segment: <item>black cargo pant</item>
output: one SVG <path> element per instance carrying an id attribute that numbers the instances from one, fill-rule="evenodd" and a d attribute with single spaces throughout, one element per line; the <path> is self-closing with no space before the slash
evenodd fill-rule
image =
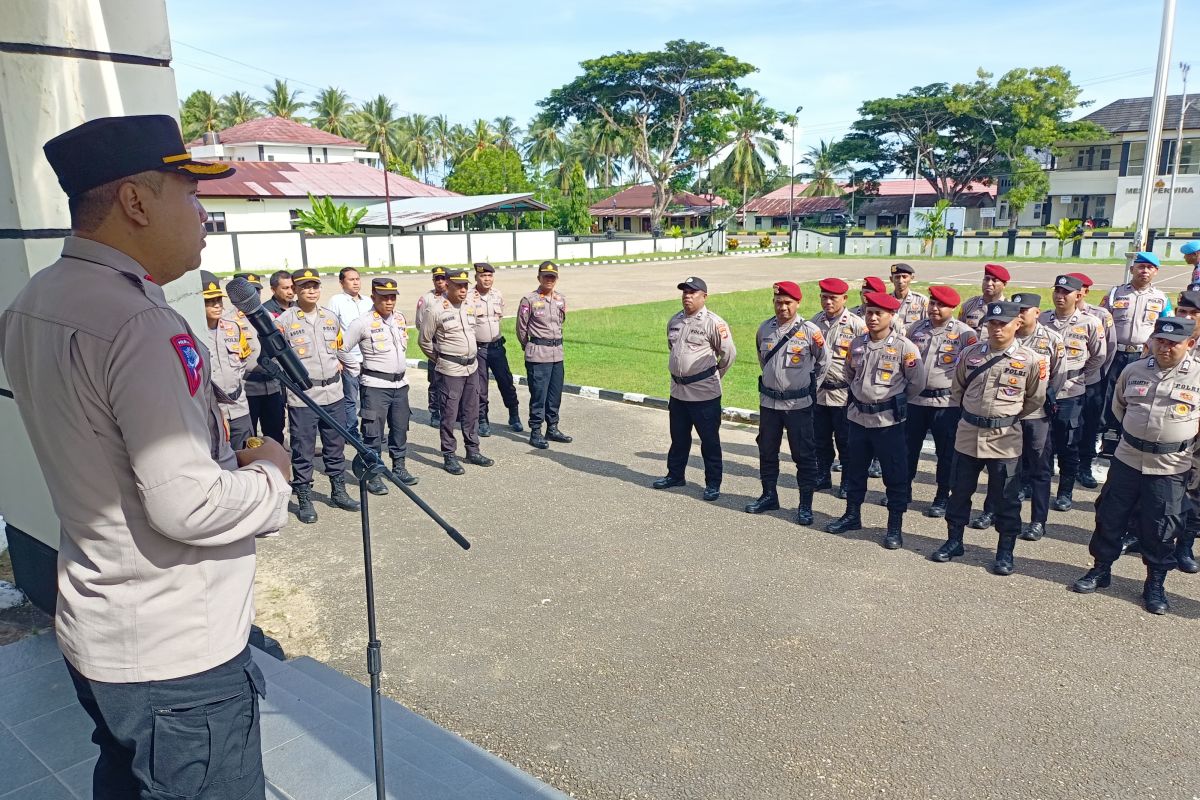
<path id="1" fill-rule="evenodd" d="M 1004 459 L 982 459 L 956 451 L 949 503 L 947 507 L 946 520 L 950 539 L 961 541 L 965 527 L 970 517 L 972 497 L 977 488 L 980 473 L 986 469 L 988 477 L 986 502 L 995 514 L 995 527 L 999 534 L 1000 544 L 1011 548 L 1020 532 L 1020 512 L 1018 470 L 1018 458 Z"/>
<path id="2" fill-rule="evenodd" d="M 409 399 L 409 387 L 388 388 L 372 387 L 360 384 L 360 401 L 364 443 L 377 453 L 382 453 L 382 440 L 385 423 L 387 430 L 388 452 L 393 462 L 404 460 L 406 456 L 408 430 L 411 414 Z"/>
<path id="3" fill-rule="evenodd" d="M 888 503 L 887 508 L 892 512 L 903 513 L 911 499 L 911 485 L 904 422 L 882 427 L 867 428 L 851 420 L 848 423 L 848 443 L 843 458 L 843 486 L 846 490 L 848 503 L 860 504 L 864 501 L 867 487 L 867 471 L 872 458 L 879 460 Z"/>
<path id="4" fill-rule="evenodd" d="M 530 404 L 528 422 L 531 430 L 540 429 L 544 422 L 549 426 L 554 427 L 558 426 L 564 375 L 564 365 L 562 361 L 547 363 L 537 363 L 525 361 L 530 397 Z"/>
<path id="5" fill-rule="evenodd" d="M 443 374 L 437 372 L 432 361 L 427 361 L 426 367 L 428 380 L 427 399 L 427 407 L 431 414 L 436 410 L 440 409 L 442 405 L 440 395 L 440 391 L 442 383 Z"/>
<path id="6" fill-rule="evenodd" d="M 1145 475 L 1114 457 L 1096 505 L 1096 527 L 1089 544 L 1089 551 L 1097 563 L 1112 564 L 1121 555 L 1121 539 L 1127 531 L 1136 533 L 1141 546 L 1142 560 L 1149 568 L 1170 570 L 1177 566 L 1174 543 L 1182 528 L 1186 473 L 1171 475 Z"/>
<path id="7" fill-rule="evenodd" d="M 229 438 L 229 442 L 232 449 L 236 451 L 245 448 L 247 441 L 252 434 L 252 424 L 250 415 L 247 414 L 230 420 L 228 420 Z"/>
<path id="8" fill-rule="evenodd" d="M 480 396 L 479 415 L 481 419 L 487 418 L 489 410 L 489 394 L 488 371 L 494 376 L 506 409 L 513 410 L 518 409 L 518 401 L 513 378 L 506 354 L 504 336 L 490 342 L 478 342 L 477 358 L 478 362 L 478 384 Z"/>
<path id="9" fill-rule="evenodd" d="M 1080 461 L 1079 444 L 1084 397 L 1080 395 L 1074 398 L 1056 400 L 1057 407 L 1051 418 L 1051 432 L 1055 454 L 1058 460 L 1059 474 L 1059 494 L 1071 491 L 1078 475 Z"/>
<path id="10" fill-rule="evenodd" d="M 266 796 L 261 749 L 259 697 L 265 697 L 266 683 L 247 646 L 236 658 L 202 673 L 175 679 L 134 683 L 110 683 L 89 680 L 67 664 L 81 706 L 96 725 L 91 738 L 101 751 L 93 770 L 93 799 L 98 800 L 172 800 L 183 797 L 201 800 L 261 800 Z"/>
<path id="11" fill-rule="evenodd" d="M 709 400 L 695 401 L 686 401 L 671 397 L 668 402 L 670 442 L 667 458 L 667 475 L 683 481 L 692 443 L 692 433 L 693 427 L 700 440 L 701 452 L 704 464 L 706 488 L 720 489 L 723 476 L 723 462 L 719 431 L 721 420 L 721 396 Z"/>
<path id="12" fill-rule="evenodd" d="M 478 432 L 479 414 L 479 393 L 476 382 L 478 375 L 478 371 L 467 376 L 453 376 L 441 374 L 439 393 L 441 401 L 440 446 L 444 457 L 456 454 L 457 445 L 454 433 L 455 426 L 461 424 L 466 453 L 470 455 L 480 453 Z"/>
<path id="13" fill-rule="evenodd" d="M 846 456 L 848 429 L 846 414 L 846 406 L 827 406 L 816 404 L 813 410 L 813 422 L 818 475 L 820 481 L 830 477 L 830 470 L 835 457 L 835 442 L 836 444 L 836 458 L 844 461 Z"/>
<path id="14" fill-rule="evenodd" d="M 284 441 L 285 405 L 284 390 L 264 395 L 248 395 L 248 400 L 252 430 L 261 431 L 262 436 L 274 439 L 282 445 Z"/>
<path id="15" fill-rule="evenodd" d="M 905 423 L 909 478 L 910 483 L 915 480 L 923 443 L 927 433 L 932 433 L 935 447 L 936 459 L 935 477 L 936 481 L 936 498 L 949 498 L 954 453 L 954 442 L 961 411 L 959 407 L 939 407 L 925 406 L 909 403 L 907 407 L 907 419 Z"/>
<path id="16" fill-rule="evenodd" d="M 1091 465 L 1097 456 L 1096 438 L 1099 434 L 1104 417 L 1107 375 L 1097 382 L 1086 387 L 1083 403 L 1081 427 L 1078 445 L 1079 459 L 1081 468 L 1090 470 Z"/>
<path id="17" fill-rule="evenodd" d="M 791 458 L 797 469 L 797 482 L 800 489 L 814 489 L 817 479 L 817 464 L 814 446 L 813 404 L 806 408 L 786 411 L 760 406 L 759 417 L 759 430 L 756 441 L 758 445 L 761 481 L 765 484 L 776 484 L 780 473 L 780 452 L 783 436 L 786 430 Z"/>
<path id="18" fill-rule="evenodd" d="M 1050 441 L 1050 422 L 1048 418 L 1022 419 L 1023 449 L 1020 464 L 1020 482 L 1032 488 L 1030 523 L 1045 523 L 1048 517 L 1053 451 Z M 989 507 L 984 510 L 994 511 Z"/>
<path id="19" fill-rule="evenodd" d="M 293 487 L 311 486 L 316 438 L 319 432 L 322 444 L 322 456 L 325 474 L 331 477 L 342 476 L 345 470 L 345 443 L 343 435 L 323 421 L 308 407 L 290 407 L 288 411 L 290 448 L 293 477 L 291 482 Z M 321 407 L 335 419 L 340 419 L 344 412 L 344 403 L 341 399 Z"/>
<path id="20" fill-rule="evenodd" d="M 1117 380 L 1123 370 L 1129 363 L 1138 359 L 1142 351 L 1128 353 L 1118 349 L 1102 383 L 1104 387 L 1103 412 L 1103 430 L 1120 430 L 1120 424 L 1112 413 L 1111 406 Z"/>

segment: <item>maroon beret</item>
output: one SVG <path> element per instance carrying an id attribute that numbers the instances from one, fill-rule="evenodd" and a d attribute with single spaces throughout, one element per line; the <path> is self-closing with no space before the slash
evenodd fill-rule
<path id="1" fill-rule="evenodd" d="M 802 293 L 800 287 L 795 283 L 791 281 L 781 281 L 773 284 L 773 288 L 776 294 L 784 294 L 798 301 L 802 301 Z"/>
<path id="2" fill-rule="evenodd" d="M 881 292 L 869 292 L 865 294 L 866 304 L 892 312 L 898 311 L 902 303 L 899 299 L 889 294 Z"/>
<path id="3" fill-rule="evenodd" d="M 938 285 L 930 287 L 929 294 L 932 299 L 943 305 L 953 307 L 957 307 L 961 301 L 960 295 L 951 286 Z"/>
<path id="4" fill-rule="evenodd" d="M 1086 289 L 1093 285 L 1093 280 L 1084 273 L 1076 272 L 1067 274 L 1071 277 L 1077 278 Z"/>
<path id="5" fill-rule="evenodd" d="M 846 281 L 838 278 L 827 278 L 818 282 L 819 290 L 832 294 L 847 294 L 849 290 L 849 286 Z"/>
<path id="6" fill-rule="evenodd" d="M 882 293 L 887 293 L 887 287 L 881 278 L 874 276 L 868 276 L 863 279 L 864 284 L 870 291 Z"/>
<path id="7" fill-rule="evenodd" d="M 992 263 L 987 263 L 984 268 L 985 275 L 993 277 L 1006 283 L 1010 281 L 1011 277 L 1009 271 L 1001 265 Z"/>

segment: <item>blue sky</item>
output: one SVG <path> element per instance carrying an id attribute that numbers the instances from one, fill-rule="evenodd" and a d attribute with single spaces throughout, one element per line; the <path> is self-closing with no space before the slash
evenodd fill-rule
<path id="1" fill-rule="evenodd" d="M 239 89 L 259 95 L 275 75 L 286 78 L 310 100 L 320 86 L 337 85 L 359 99 L 386 93 L 403 112 L 441 113 L 458 122 L 512 115 L 524 128 L 542 96 L 577 75 L 578 61 L 619 50 L 650 50 L 675 37 L 717 44 L 760 70 L 743 81 L 782 111 L 803 105 L 798 151 L 822 138 L 842 136 L 864 99 L 895 94 L 921 84 L 970 80 L 979 66 L 998 74 L 1017 66 L 1064 65 L 1098 108 L 1116 98 L 1152 95 L 1162 4 L 1156 0 L 1017 0 L 988 4 L 954 0 L 854 0 L 846 2 L 804 0 L 717 2 L 706 0 L 611 0 L 596 4 L 534 0 L 434 2 L 271 0 L 167 0 L 179 96 L 201 88 L 220 94 Z M 1179 2 L 1170 90 L 1181 90 L 1177 61 L 1194 63 L 1190 88 L 1200 91 L 1200 2 Z"/>

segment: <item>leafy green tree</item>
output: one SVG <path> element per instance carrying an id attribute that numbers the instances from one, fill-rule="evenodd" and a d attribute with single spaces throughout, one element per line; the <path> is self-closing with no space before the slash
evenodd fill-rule
<path id="1" fill-rule="evenodd" d="M 221 129 L 221 106 L 210 92 L 198 89 L 188 96 L 181 105 L 181 114 L 182 130 L 185 141 L 190 141 L 197 138 L 206 132 L 215 131 Z"/>
<path id="2" fill-rule="evenodd" d="M 466 130 L 462 140 L 464 146 L 460 154 L 460 159 L 474 160 L 488 150 L 496 147 L 496 135 L 487 121 L 483 119 L 476 119 L 471 128 Z"/>
<path id="3" fill-rule="evenodd" d="M 267 99 L 262 102 L 262 110 L 266 115 L 288 119 L 298 122 L 305 122 L 304 118 L 298 116 L 298 112 L 308 105 L 299 99 L 302 93 L 300 90 L 290 91 L 287 81 L 276 78 L 273 85 L 264 86 L 267 93 Z"/>
<path id="4" fill-rule="evenodd" d="M 573 167 L 569 182 L 570 186 L 563 203 L 558 208 L 558 230 L 564 234 L 577 235 L 587 234 L 591 229 L 592 218 L 589 212 L 589 199 L 586 178 L 582 165 L 576 161 Z"/>
<path id="5" fill-rule="evenodd" d="M 655 188 L 652 218 L 658 223 L 672 198 L 671 183 L 677 173 L 702 162 L 715 150 L 714 143 L 725 139 L 721 116 L 740 102 L 736 81 L 754 71 L 754 67 L 726 53 L 723 49 L 698 42 L 676 40 L 667 43 L 662 51 L 642 52 L 625 51 L 581 62 L 583 73 L 540 102 L 546 121 L 560 125 L 573 119 L 581 123 L 603 121 L 629 137 L 634 167 L 646 172 Z"/>
<path id="6" fill-rule="evenodd" d="M 716 168 L 718 181 L 738 188 L 741 193 L 741 205 L 743 217 L 748 194 L 759 190 L 765 182 L 767 174 L 767 161 L 779 163 L 778 142 L 784 136 L 777 126 L 779 113 L 768 106 L 755 91 L 744 91 L 739 104 L 729 116 L 729 124 L 732 130 L 733 146 L 726 158 Z"/>
<path id="7" fill-rule="evenodd" d="M 352 125 L 356 109 L 347 92 L 339 88 L 331 86 L 321 91 L 315 100 L 308 105 L 315 115 L 312 121 L 315 127 L 337 136 L 348 138 L 352 135 Z"/>
<path id="8" fill-rule="evenodd" d="M 514 150 L 503 151 L 493 147 L 480 152 L 477 157 L 464 159 L 456 164 L 446 181 L 446 188 L 464 195 L 503 194 L 507 183 L 507 192 L 528 192 L 532 189 L 519 154 Z"/>
<path id="9" fill-rule="evenodd" d="M 822 139 L 817 146 L 811 147 L 801 162 L 810 169 L 801 174 L 810 183 L 798 194 L 803 197 L 821 197 L 840 196 L 845 193 L 839 182 L 839 176 L 845 175 L 849 170 L 848 165 L 839 159 L 829 143 Z"/>
<path id="10" fill-rule="evenodd" d="M 431 134 L 435 156 L 440 161 L 443 184 L 448 175 L 455 159 L 454 127 L 444 115 L 437 115 L 431 119 Z"/>
<path id="11" fill-rule="evenodd" d="M 315 235 L 344 235 L 354 233 L 359 222 L 366 213 L 366 208 L 360 208 L 351 212 L 346 204 L 335 204 L 329 196 L 318 198 L 309 193 L 311 209 L 298 211 L 298 215 L 293 224 L 296 229 L 307 231 Z"/>
<path id="12" fill-rule="evenodd" d="M 261 117 L 257 102 L 248 93 L 236 91 L 222 97 L 220 101 L 220 123 L 222 128 L 227 128 L 254 119 Z"/>
<path id="13" fill-rule="evenodd" d="M 384 95 L 380 94 L 365 104 L 352 118 L 352 129 L 355 138 L 365 144 L 369 150 L 380 153 L 384 164 L 391 164 L 391 157 L 397 153 L 401 122 L 396 116 L 396 105 Z"/>
<path id="14" fill-rule="evenodd" d="M 411 165 L 405 162 L 401 159 L 393 155 L 388 159 L 387 166 L 388 171 L 394 174 L 398 174 L 414 180 L 419 180 Z"/>

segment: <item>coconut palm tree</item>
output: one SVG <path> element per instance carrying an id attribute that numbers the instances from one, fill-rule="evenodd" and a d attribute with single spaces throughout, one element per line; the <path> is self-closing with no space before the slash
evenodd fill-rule
<path id="1" fill-rule="evenodd" d="M 504 150 L 512 150 L 517 148 L 517 143 L 523 133 L 522 129 L 517 125 L 515 119 L 510 116 L 496 118 L 493 122 L 493 128 L 496 146 Z"/>
<path id="2" fill-rule="evenodd" d="M 297 115 L 299 111 L 308 105 L 299 99 L 302 93 L 300 90 L 290 91 L 287 81 L 276 78 L 274 84 L 263 87 L 267 92 L 267 99 L 262 102 L 262 109 L 266 115 L 302 122 L 306 121 Z"/>
<path id="3" fill-rule="evenodd" d="M 431 131 L 436 157 L 441 163 L 441 167 L 443 184 L 453 165 L 455 156 L 454 127 L 448 120 L 445 115 L 437 115 L 431 119 Z"/>
<path id="4" fill-rule="evenodd" d="M 625 157 L 627 150 L 626 138 L 620 130 L 605 121 L 597 121 L 581 127 L 580 133 L 581 143 L 586 154 L 581 160 L 585 167 L 585 171 L 603 187 L 611 187 L 615 179 L 619 178 L 623 170 L 621 160 Z"/>
<path id="5" fill-rule="evenodd" d="M 261 116 L 258 106 L 258 102 L 247 93 L 239 91 L 235 91 L 222 97 L 220 101 L 220 120 L 222 128 L 227 128 Z"/>
<path id="6" fill-rule="evenodd" d="M 800 176 L 810 182 L 798 195 L 804 197 L 818 197 L 839 196 L 845 193 L 839 184 L 838 177 L 849 172 L 849 165 L 844 161 L 836 157 L 832 149 L 835 142 L 820 140 L 818 146 L 810 147 L 807 154 L 800 162 L 810 168 Z"/>
<path id="7" fill-rule="evenodd" d="M 462 124 L 456 123 L 451 127 L 451 136 L 453 144 L 452 155 L 452 167 L 460 163 L 467 154 L 473 152 L 471 132 Z"/>
<path id="8" fill-rule="evenodd" d="M 221 115 L 221 106 L 210 92 L 202 90 L 196 90 L 183 101 L 181 108 L 181 116 L 184 139 L 189 141 L 198 137 L 206 132 L 218 130 L 222 127 L 220 119 Z"/>
<path id="9" fill-rule="evenodd" d="M 396 105 L 384 95 L 380 94 L 365 104 L 353 115 L 351 129 L 354 136 L 370 150 L 380 153 L 382 162 L 387 165 L 390 156 L 397 155 L 401 122 L 396 116 Z"/>
<path id="10" fill-rule="evenodd" d="M 719 182 L 741 189 L 743 208 L 750 192 L 755 191 L 765 183 L 767 171 L 767 160 L 778 164 L 779 158 L 777 141 L 783 136 L 778 127 L 779 113 L 768 106 L 756 92 L 747 89 L 742 95 L 740 103 L 733 111 L 729 121 L 733 135 L 731 151 L 716 169 Z"/>
<path id="11" fill-rule="evenodd" d="M 558 166 L 563 160 L 566 148 L 561 129 L 551 122 L 540 117 L 532 121 L 523 144 L 524 154 L 529 163 L 537 168 Z"/>
<path id="12" fill-rule="evenodd" d="M 469 130 L 469 138 L 466 149 L 462 152 L 462 157 L 473 159 L 486 150 L 496 146 L 496 135 L 487 121 L 483 119 L 476 119 Z"/>
<path id="13" fill-rule="evenodd" d="M 334 135 L 348 138 L 351 134 L 352 122 L 356 109 L 345 90 L 331 86 L 321 91 L 315 100 L 309 103 L 308 107 L 314 111 L 313 125 L 318 128 Z"/>
<path id="14" fill-rule="evenodd" d="M 397 155 L 418 173 L 422 174 L 424 182 L 428 182 L 429 169 L 436 160 L 435 145 L 432 126 L 429 118 L 421 114 L 415 114 L 400 119 Z"/>

